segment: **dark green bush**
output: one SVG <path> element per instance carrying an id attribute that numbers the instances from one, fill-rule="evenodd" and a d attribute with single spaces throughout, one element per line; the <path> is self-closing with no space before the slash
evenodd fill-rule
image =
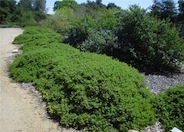
<path id="1" fill-rule="evenodd" d="M 184 84 L 183 86 L 179 86 L 172 88 L 171 88 L 167 90 L 162 93 L 159 94 L 156 98 L 155 103 L 155 107 L 158 117 L 163 125 L 165 131 L 169 131 L 173 128 L 176 127 L 183 131 L 184 129 Z"/>
<path id="2" fill-rule="evenodd" d="M 67 38 L 66 38 L 65 42 L 70 44 L 72 46 L 76 48 L 80 48 L 80 45 L 86 40 L 89 35 L 89 30 L 92 29 L 96 29 L 97 25 L 96 26 L 95 18 L 94 20 L 91 16 L 87 15 L 82 15 L 84 16 L 81 16 L 72 21 L 72 25 L 68 32 Z"/>
<path id="3" fill-rule="evenodd" d="M 171 25 L 168 21 L 162 21 L 155 18 L 147 14 L 145 10 L 141 9 L 137 6 L 130 6 L 129 10 L 125 11 L 121 18 L 122 29 L 121 27 L 117 34 L 120 50 L 116 57 L 117 58 L 132 65 L 141 70 L 150 72 L 167 71 L 177 71 L 180 67 L 181 62 L 184 61 L 184 57 L 182 52 L 184 52 L 184 42 L 180 39 L 179 34 L 176 28 Z"/>
<path id="4" fill-rule="evenodd" d="M 127 131 L 130 129 L 141 129 L 155 122 L 155 114 L 152 107 L 151 100 L 154 97 L 146 87 L 143 77 L 139 74 L 137 70 L 125 64 L 104 55 L 99 55 L 80 51 L 71 47 L 71 46 L 59 43 L 48 43 L 39 46 L 29 44 L 25 44 L 24 48 L 27 50 L 21 55 L 17 56 L 16 60 L 10 65 L 10 74 L 15 80 L 23 82 L 33 82 L 37 89 L 41 92 L 44 99 L 48 104 L 48 110 L 51 115 L 60 119 L 60 123 L 65 126 L 94 131 Z M 34 50 L 28 50 L 30 46 Z M 26 29 L 25 33 L 30 31 Z M 31 42 L 38 41 L 37 39 Z"/>
<path id="5" fill-rule="evenodd" d="M 80 17 L 78 13 L 77 15 L 79 16 L 72 21 L 71 20 L 71 25 L 72 25 L 69 31 L 68 32 L 68 40 L 67 38 L 66 42 L 73 46 L 79 48 L 81 48 L 81 44 L 83 48 L 84 46 L 86 51 L 96 52 L 92 49 L 98 49 L 99 44 L 100 45 L 103 45 L 103 49 L 101 46 L 100 48 L 104 51 L 112 45 L 113 45 L 115 41 L 114 38 L 115 34 L 114 33 L 117 28 L 118 18 L 119 13 L 120 11 L 116 9 L 108 9 L 110 10 L 104 9 L 105 10 L 96 11 L 96 14 L 98 15 L 94 16 L 94 17 L 88 14 L 82 15 Z M 104 37 L 100 37 L 99 35 L 103 35 L 103 36 Z M 107 35 L 104 35 L 102 34 L 104 33 Z M 105 42 L 108 41 L 107 43 Z M 90 44 L 87 43 L 89 42 Z M 87 48 L 90 47 L 89 49 Z"/>
<path id="6" fill-rule="evenodd" d="M 179 71 L 184 60 L 184 41 L 179 37 L 179 33 L 177 29 L 167 20 L 162 21 L 152 16 L 144 10 L 139 7 L 135 5 L 126 10 L 120 10 L 116 9 L 110 10 L 102 10 L 96 11 L 97 15 L 94 16 L 87 14 L 79 16 L 71 22 L 70 30 L 68 31 L 66 36 L 68 36 L 65 42 L 71 45 L 76 48 L 82 49 L 83 51 L 87 51 L 105 54 L 111 56 L 129 64 L 135 67 L 144 72 L 169 72 L 167 71 L 177 72 Z"/>
<path id="7" fill-rule="evenodd" d="M 111 30 L 101 30 L 99 31 L 95 30 L 91 30 L 90 32 L 89 30 L 89 35 L 87 39 L 82 43 L 80 48 L 81 48 L 82 51 L 88 51 L 97 53 L 101 53 L 109 55 L 112 55 L 114 51 L 115 48 L 117 47 L 115 42 L 117 41 L 117 38 Z"/>

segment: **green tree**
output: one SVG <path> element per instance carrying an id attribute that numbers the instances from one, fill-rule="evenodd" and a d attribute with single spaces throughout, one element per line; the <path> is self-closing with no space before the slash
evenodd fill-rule
<path id="1" fill-rule="evenodd" d="M 27 26 L 24 24 L 29 23 L 30 26 L 30 23 L 28 22 L 33 22 L 34 25 L 36 20 L 36 22 L 39 22 L 41 20 L 46 18 L 45 10 L 46 6 L 46 0 L 20 0 L 20 3 L 19 1 L 18 5 L 20 16 L 20 20 L 19 18 L 20 22 L 18 22 L 24 25 L 22 26 Z M 26 20 L 26 22 L 21 21 L 27 19 L 28 19 L 30 20 Z M 24 13 L 29 12 L 27 15 Z M 23 18 L 24 17 L 26 18 Z"/>
<path id="2" fill-rule="evenodd" d="M 46 6 L 46 0 L 36 0 L 35 3 L 35 10 L 43 12 L 45 12 Z"/>
<path id="3" fill-rule="evenodd" d="M 180 23 L 181 27 L 181 35 L 184 39 L 184 0 L 179 0 L 178 2 L 179 8 L 178 21 Z"/>
<path id="4" fill-rule="evenodd" d="M 177 10 L 175 4 L 173 0 L 164 0 L 160 1 L 158 0 L 154 0 L 154 4 L 152 5 L 151 10 L 152 14 L 156 16 L 161 19 L 168 19 L 168 18 L 173 22 L 177 21 L 176 20 L 176 18 Z"/>
<path id="5" fill-rule="evenodd" d="M 180 39 L 178 30 L 174 27 L 171 26 L 171 23 L 165 20 L 156 19 L 156 18 L 146 13 L 146 11 L 136 6 L 131 6 L 130 9 L 125 12 L 121 17 L 121 22 L 122 26 L 118 32 L 117 35 L 118 35 L 119 49 L 121 49 L 119 53 L 117 54 L 117 58 L 134 66 L 140 69 L 141 70 L 148 70 L 148 72 L 165 71 L 171 71 L 178 70 L 179 67 L 184 58 L 183 56 L 184 44 L 181 39 Z"/>
<path id="6" fill-rule="evenodd" d="M 74 17 L 74 10 L 69 7 L 64 7 L 55 11 L 57 12 L 53 15 L 49 17 L 45 20 L 44 25 L 45 27 L 49 27 L 53 29 L 58 32 L 63 33 L 68 32 L 66 31 L 70 28 L 71 24 L 71 21 Z"/>
<path id="7" fill-rule="evenodd" d="M 46 0 L 20 0 L 19 3 L 20 6 L 28 10 L 32 10 L 36 11 L 45 12 L 46 4 Z"/>
<path id="8" fill-rule="evenodd" d="M 107 9 L 116 8 L 120 9 L 121 8 L 116 5 L 117 4 L 112 3 L 110 3 L 107 5 Z"/>
<path id="9" fill-rule="evenodd" d="M 179 8 L 177 9 L 179 10 L 178 19 L 179 22 L 183 22 L 184 24 L 184 0 L 179 0 L 178 3 L 179 7 L 178 5 Z"/>
<path id="10" fill-rule="evenodd" d="M 180 0 L 178 1 L 179 7 L 179 14 L 184 14 L 184 0 Z M 183 18 L 184 20 L 184 17 Z"/>
<path id="11" fill-rule="evenodd" d="M 102 0 L 96 0 L 96 2 L 88 0 L 87 1 L 87 3 L 82 4 L 85 5 L 88 9 L 97 10 L 104 8 L 106 8 L 106 6 L 102 4 Z"/>
<path id="12" fill-rule="evenodd" d="M 151 13 L 152 13 L 158 17 L 161 17 L 162 9 L 162 5 L 160 1 L 158 0 L 154 0 L 153 3 L 153 5 L 151 7 Z"/>
<path id="13" fill-rule="evenodd" d="M 31 26 L 36 24 L 36 21 L 35 21 L 33 12 L 29 11 L 25 13 L 22 13 L 22 15 L 20 19 L 19 24 L 22 26 Z"/>
<path id="14" fill-rule="evenodd" d="M 77 8 L 78 7 L 78 3 L 74 0 L 64 0 L 62 1 L 57 1 L 54 3 L 54 7 L 53 10 L 55 11 L 64 7 L 69 7 L 73 9 Z"/>
<path id="15" fill-rule="evenodd" d="M 16 8 L 16 1 L 14 0 L 0 0 L 0 24 L 4 23 L 9 22 L 11 21 L 14 15 L 14 12 Z"/>
<path id="16" fill-rule="evenodd" d="M 34 9 L 33 8 L 34 0 L 20 0 L 18 4 L 23 8 L 30 10 Z"/>
<path id="17" fill-rule="evenodd" d="M 96 2 L 98 5 L 102 4 L 102 0 L 96 0 Z"/>

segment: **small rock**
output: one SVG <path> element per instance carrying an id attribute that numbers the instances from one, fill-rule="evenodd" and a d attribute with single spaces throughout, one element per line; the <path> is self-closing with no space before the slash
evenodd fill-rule
<path id="1" fill-rule="evenodd" d="M 15 49 L 11 52 L 14 53 L 18 53 L 18 49 Z"/>
<path id="2" fill-rule="evenodd" d="M 175 127 L 170 131 L 173 132 L 182 132 L 182 131 Z"/>
<path id="3" fill-rule="evenodd" d="M 134 130 L 130 130 L 127 132 L 138 132 L 140 131 Z"/>

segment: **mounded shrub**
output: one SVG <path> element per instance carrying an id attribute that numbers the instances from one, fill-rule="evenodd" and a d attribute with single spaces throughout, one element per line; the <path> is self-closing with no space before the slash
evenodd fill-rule
<path id="1" fill-rule="evenodd" d="M 13 42 L 15 44 L 41 44 L 45 43 L 43 44 L 57 42 L 62 42 L 64 41 L 64 37 L 63 37 L 59 34 L 54 32 L 54 31 L 50 29 L 46 29 L 37 27 L 26 27 L 23 35 L 21 35 L 17 36 Z"/>
<path id="2" fill-rule="evenodd" d="M 117 58 L 125 62 L 130 64 L 143 71 L 150 72 L 154 72 L 177 71 L 180 69 L 180 65 L 184 60 L 184 43 L 179 36 L 179 33 L 175 27 L 173 27 L 169 21 L 162 21 L 146 13 L 146 11 L 135 5 L 134 6 L 130 6 L 129 10 L 125 11 L 122 16 L 120 20 L 122 26 L 117 33 L 119 46 L 119 50 L 115 56 Z"/>
<path id="3" fill-rule="evenodd" d="M 116 44 L 115 43 L 116 39 L 117 41 L 117 37 L 111 32 L 113 31 L 107 30 L 102 30 L 98 31 L 94 30 L 91 30 L 89 36 L 85 41 L 85 42 L 82 43 L 80 49 L 81 47 L 81 51 L 88 51 L 92 52 L 105 54 L 113 56 L 112 55 L 113 53 L 115 48 L 117 48 Z"/>
<path id="4" fill-rule="evenodd" d="M 171 88 L 159 94 L 156 98 L 155 103 L 155 107 L 158 117 L 163 125 L 165 131 L 169 131 L 173 128 L 176 127 L 183 131 L 184 129 L 184 94 L 184 85 L 182 86 L 177 86 L 173 88 Z"/>
<path id="5" fill-rule="evenodd" d="M 83 14 L 76 14 L 77 17 L 71 21 L 71 26 L 69 31 L 67 31 L 68 37 L 66 40 L 66 42 L 76 48 L 81 48 L 81 47 L 86 51 L 95 52 L 99 53 L 98 46 L 101 52 L 100 53 L 104 53 L 108 54 L 108 52 L 104 52 L 110 47 L 110 49 L 115 42 L 116 38 L 114 33 L 118 27 L 117 28 L 118 22 L 118 17 L 120 13 L 120 10 L 116 9 L 112 9 L 106 10 L 108 9 L 102 9 L 104 10 L 95 11 L 95 15 L 94 16 L 89 14 L 87 12 L 82 15 Z M 89 45 L 88 43 L 89 41 Z"/>
<path id="6" fill-rule="evenodd" d="M 47 103 L 48 110 L 51 115 L 60 119 L 60 123 L 65 126 L 92 131 L 127 131 L 130 129 L 140 129 L 144 128 L 148 125 L 154 123 L 155 119 L 155 113 L 150 102 L 152 101 L 153 95 L 146 87 L 143 77 L 139 74 L 137 70 L 125 64 L 104 55 L 98 55 L 93 53 L 83 52 L 73 48 L 71 46 L 59 43 L 48 43 L 48 44 L 39 46 L 34 50 L 26 50 L 22 55 L 17 56 L 16 60 L 10 65 L 10 75 L 16 80 L 22 82 L 33 82 L 37 89 L 41 92 L 44 99 Z M 27 49 L 31 46 L 36 46 L 28 44 L 24 46 Z"/>
<path id="7" fill-rule="evenodd" d="M 128 10 L 120 10 L 116 9 L 110 10 L 101 10 L 97 11 L 95 16 L 91 15 L 80 15 L 74 19 L 70 21 L 71 26 L 67 32 L 65 42 L 71 45 L 76 48 L 82 49 L 83 51 L 87 51 L 105 54 L 113 57 L 118 59 L 135 67 L 141 71 L 149 73 L 168 72 L 177 72 L 181 70 L 181 65 L 184 61 L 184 41 L 180 38 L 179 33 L 176 27 L 167 20 L 161 20 L 153 16 L 145 10 L 136 5 L 132 5 Z"/>

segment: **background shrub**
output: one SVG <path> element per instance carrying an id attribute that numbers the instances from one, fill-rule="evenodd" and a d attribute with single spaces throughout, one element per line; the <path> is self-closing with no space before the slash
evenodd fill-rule
<path id="1" fill-rule="evenodd" d="M 97 51 L 99 53 L 98 49 L 98 45 L 101 50 L 101 51 L 105 51 L 110 47 L 116 42 L 114 38 L 115 38 L 115 30 L 117 29 L 118 17 L 120 11 L 117 9 L 112 9 L 106 10 L 108 9 L 104 9 L 102 10 L 96 11 L 96 15 L 94 16 L 88 14 L 87 12 L 83 14 L 75 14 L 78 16 L 73 20 L 71 21 L 71 25 L 72 25 L 69 31 L 68 32 L 68 37 L 66 40 L 66 42 L 75 47 L 80 49 L 82 47 L 84 51 L 89 51 L 93 52 Z M 100 36 L 103 35 L 102 37 Z M 103 48 L 102 46 L 103 44 Z"/>
<path id="2" fill-rule="evenodd" d="M 74 20 L 72 21 L 72 25 L 68 32 L 67 38 L 66 38 L 65 42 L 70 44 L 72 46 L 76 48 L 80 48 L 80 45 L 86 40 L 89 35 L 89 31 L 92 29 L 96 29 L 97 25 L 96 24 L 95 19 L 88 15 L 83 15 L 81 16 L 80 16 Z"/>
<path id="3" fill-rule="evenodd" d="M 125 64 L 104 55 L 99 55 L 80 51 L 62 43 L 46 43 L 38 46 L 34 44 L 32 46 L 30 43 L 24 45 L 24 49 L 28 49 L 30 47 L 34 49 L 34 45 L 36 50 L 24 50 L 23 54 L 18 56 L 14 62 L 10 66 L 10 74 L 15 80 L 23 82 L 33 82 L 37 89 L 41 92 L 44 99 L 48 104 L 48 110 L 51 115 L 60 119 L 60 123 L 65 126 L 94 131 L 126 131 L 130 129 L 141 129 L 155 122 L 155 113 L 152 108 L 151 102 L 153 95 L 146 87 L 143 77 L 139 74 L 137 70 Z M 29 32 L 29 28 L 27 28 L 24 35 Z M 36 39 L 31 42 L 40 41 Z"/>
<path id="4" fill-rule="evenodd" d="M 179 86 L 172 88 L 169 89 L 158 95 L 155 100 L 156 104 L 155 106 L 158 117 L 162 123 L 165 130 L 165 131 L 169 131 L 173 128 L 176 127 L 183 131 L 184 129 L 184 124 L 183 126 L 184 118 L 184 98 L 184 84 L 183 86 Z"/>
<path id="5" fill-rule="evenodd" d="M 59 32 L 63 34 L 68 31 L 71 25 L 71 19 L 72 21 L 75 17 L 74 10 L 71 8 L 67 7 L 63 7 L 63 8 L 56 10 L 55 14 L 50 16 L 44 21 L 42 26 L 48 28 L 48 27 L 53 29 L 57 32 Z"/>
<path id="6" fill-rule="evenodd" d="M 90 30 L 92 31 L 89 31 L 89 35 L 87 39 L 82 43 L 80 49 L 83 51 L 89 51 L 97 53 L 101 53 L 109 55 L 112 55 L 114 51 L 114 50 L 117 46 L 115 42 L 117 41 L 117 37 L 113 34 L 111 30 L 102 30 L 98 31 L 94 30 Z"/>
<path id="7" fill-rule="evenodd" d="M 122 26 L 117 33 L 119 46 L 119 50 L 115 57 L 119 59 L 132 65 L 141 70 L 150 72 L 167 71 L 176 71 L 179 69 L 180 65 L 184 60 L 183 51 L 184 53 L 184 42 L 180 39 L 178 30 L 170 24 L 169 21 L 164 21 L 159 20 L 152 16 L 146 13 L 146 10 L 141 9 L 137 6 L 131 6 L 128 10 L 124 12 L 121 18 L 121 22 Z"/>
<path id="8" fill-rule="evenodd" d="M 86 13 L 80 14 L 75 14 L 75 19 L 71 19 L 70 23 L 71 25 L 66 35 L 67 36 L 65 42 L 68 43 L 74 47 L 82 50 L 83 51 L 87 51 L 106 54 L 106 55 L 111 56 L 129 64 L 137 68 L 141 71 L 150 73 L 159 72 L 166 72 L 170 71 L 175 72 L 180 70 L 181 65 L 184 61 L 184 41 L 179 37 L 179 33 L 177 29 L 167 20 L 161 20 L 152 15 L 148 13 L 143 9 L 135 5 L 130 6 L 128 10 L 112 9 L 105 9 L 96 11 L 97 15 L 96 16 Z"/>

